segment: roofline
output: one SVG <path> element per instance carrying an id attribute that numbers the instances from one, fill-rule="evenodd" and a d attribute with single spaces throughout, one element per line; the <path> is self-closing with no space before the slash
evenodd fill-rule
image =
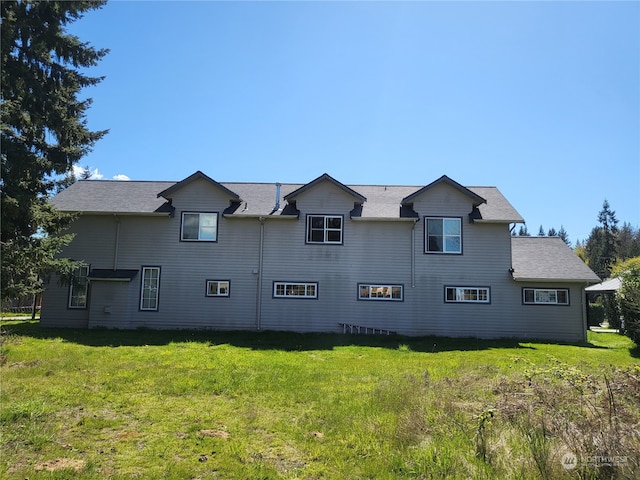
<path id="1" fill-rule="evenodd" d="M 240 219 L 238 218 L 253 219 L 272 219 L 287 220 L 298 219 L 300 215 L 278 215 L 268 214 L 223 214 L 222 216 L 225 218 L 233 218 Z"/>
<path id="2" fill-rule="evenodd" d="M 580 278 L 574 278 L 570 279 L 562 278 L 544 278 L 514 277 L 513 280 L 517 282 L 533 282 L 548 283 L 552 282 L 557 283 L 584 283 L 595 284 L 599 283 L 599 280 Z"/>
<path id="3" fill-rule="evenodd" d="M 413 193 L 402 199 L 401 203 L 404 204 L 411 203 L 413 199 L 425 192 L 427 190 L 441 183 L 446 183 L 455 188 L 459 191 L 475 200 L 474 206 L 477 206 L 483 203 L 486 203 L 486 199 L 458 183 L 447 176 L 444 175 Z"/>
<path id="4" fill-rule="evenodd" d="M 408 223 L 411 222 L 416 223 L 421 219 L 414 217 L 366 217 L 355 216 L 350 219 L 357 222 L 372 222 L 376 221 L 381 222 L 404 222 Z"/>
<path id="5" fill-rule="evenodd" d="M 60 210 L 58 211 L 69 213 L 76 213 L 82 215 L 115 216 L 113 215 L 124 216 L 142 216 L 155 217 L 172 216 L 171 212 L 130 212 L 108 211 L 88 211 L 66 210 Z"/>
<path id="6" fill-rule="evenodd" d="M 367 199 L 361 194 L 335 179 L 326 173 L 320 176 L 308 183 L 290 193 L 284 197 L 285 202 L 292 199 L 323 181 L 329 181 L 350 195 L 364 203 Z"/>

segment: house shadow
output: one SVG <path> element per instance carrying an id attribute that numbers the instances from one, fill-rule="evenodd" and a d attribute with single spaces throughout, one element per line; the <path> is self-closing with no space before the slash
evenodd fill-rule
<path id="1" fill-rule="evenodd" d="M 44 328 L 36 321 L 20 321 L 2 325 L 2 335 L 16 335 L 42 339 L 55 339 L 87 346 L 102 347 L 142 346 L 168 345 L 172 343 L 196 342 L 214 346 L 226 344 L 253 350 L 307 351 L 316 350 L 331 350 L 338 347 L 359 346 L 389 349 L 391 350 L 404 349 L 415 352 L 434 353 L 452 351 L 476 351 L 494 349 L 521 349 L 536 350 L 530 343 L 539 343 L 580 346 L 587 348 L 608 348 L 587 343 L 576 344 L 527 339 L 495 339 L 435 337 L 413 337 L 397 335 L 375 335 L 328 333 L 301 333 L 274 331 L 228 331 L 206 330 L 161 330 L 139 329 L 135 330 Z M 640 347 L 629 350 L 634 358 L 640 358 Z"/>

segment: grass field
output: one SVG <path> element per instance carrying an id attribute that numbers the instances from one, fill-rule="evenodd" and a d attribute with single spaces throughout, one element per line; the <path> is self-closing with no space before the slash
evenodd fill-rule
<path id="1" fill-rule="evenodd" d="M 1 338 L 0 479 L 42 478 L 241 479 L 549 478 L 634 478 L 640 468 L 640 351 L 622 335 L 589 332 L 589 343 L 582 346 L 487 340 L 231 332 L 174 332 L 44 329 L 29 321 L 3 321 Z"/>

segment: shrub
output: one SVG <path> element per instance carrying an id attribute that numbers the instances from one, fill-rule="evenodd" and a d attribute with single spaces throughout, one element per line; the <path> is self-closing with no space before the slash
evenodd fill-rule
<path id="1" fill-rule="evenodd" d="M 637 345 L 640 345 L 640 262 L 629 262 L 629 266 L 620 273 L 622 284 L 616 296 L 620 312 L 624 320 L 624 324 L 625 334 L 634 341 Z"/>

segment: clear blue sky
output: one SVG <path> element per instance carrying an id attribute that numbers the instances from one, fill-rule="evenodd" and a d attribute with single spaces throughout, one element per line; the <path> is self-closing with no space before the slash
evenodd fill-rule
<path id="1" fill-rule="evenodd" d="M 181 180 L 199 169 L 217 181 L 308 182 L 325 172 L 345 184 L 393 184 L 426 185 L 444 174 L 466 186 L 496 185 L 526 220 L 530 233 L 563 225 L 572 240 L 587 238 L 606 197 L 619 220 L 640 226 L 640 2 L 135 2 L 113 1 L 70 26 L 69 31 L 95 46 L 112 50 L 90 73 L 107 79 L 85 92 L 95 100 L 87 115 L 90 128 L 111 130 L 81 162 L 106 180 L 122 174 L 133 180 Z"/>

